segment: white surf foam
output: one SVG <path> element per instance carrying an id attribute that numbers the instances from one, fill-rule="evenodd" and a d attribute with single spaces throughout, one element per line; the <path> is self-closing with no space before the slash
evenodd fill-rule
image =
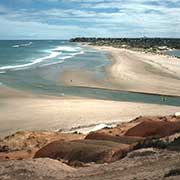
<path id="1" fill-rule="evenodd" d="M 65 51 L 76 52 L 82 49 L 80 47 L 76 47 L 64 46 L 59 46 L 56 48 L 52 50 L 55 51 Z"/>
<path id="2" fill-rule="evenodd" d="M 77 53 L 73 53 L 70 55 L 75 56 L 80 54 L 84 54 L 84 51 L 81 51 Z"/>
<path id="3" fill-rule="evenodd" d="M 73 53 L 72 53 L 67 56 L 60 57 L 57 59 L 63 59 L 63 60 L 71 58 L 77 55 L 84 54 L 84 51 L 79 51 L 81 52 Z"/>
<path id="4" fill-rule="evenodd" d="M 59 64 L 64 62 L 64 60 L 60 61 L 51 63 L 47 63 L 40 66 L 43 67 L 53 65 Z"/>
<path id="5" fill-rule="evenodd" d="M 53 50 L 50 54 L 50 55 L 40 58 L 37 59 L 31 63 L 24 64 L 11 66 L 6 66 L 0 67 L 0 70 L 13 70 L 11 69 L 17 70 L 28 67 L 29 66 L 30 66 L 40 63 L 45 60 L 57 57 L 60 53 L 58 52 L 53 52 Z"/>
<path id="6" fill-rule="evenodd" d="M 70 129 L 72 130 L 66 130 L 68 131 L 64 130 L 61 130 L 68 133 L 70 132 L 71 133 L 76 131 L 76 132 L 84 134 L 88 134 L 88 133 L 100 130 L 106 128 L 113 128 L 117 126 L 117 124 L 113 123 L 115 124 L 106 124 L 102 123 L 102 124 L 93 125 L 81 127 Z"/>
<path id="7" fill-rule="evenodd" d="M 16 48 L 29 46 L 33 43 L 31 42 L 24 44 L 14 45 L 11 47 Z"/>
<path id="8" fill-rule="evenodd" d="M 77 55 L 83 54 L 85 52 L 83 51 L 82 51 L 78 53 L 73 53 L 66 56 L 60 57 L 57 59 L 63 59 L 63 60 L 71 58 Z"/>
<path id="9" fill-rule="evenodd" d="M 11 47 L 16 48 L 20 47 L 20 45 L 14 45 Z"/>
<path id="10" fill-rule="evenodd" d="M 64 60 L 69 59 L 77 55 L 82 54 L 85 52 L 83 51 L 79 51 L 81 52 L 74 53 L 68 54 L 70 55 L 64 56 L 59 57 L 57 58 L 61 61 L 47 63 L 40 66 L 42 67 L 52 65 L 59 64 L 64 62 Z"/>
<path id="11" fill-rule="evenodd" d="M 74 57 L 71 55 L 67 56 L 57 58 L 59 59 L 63 59 L 62 60 L 68 59 Z"/>
<path id="12" fill-rule="evenodd" d="M 45 60 L 57 57 L 58 56 L 63 52 L 60 51 L 74 52 L 66 55 L 68 56 L 64 56 L 57 58 L 61 60 L 60 61 L 52 62 L 40 65 L 42 66 L 40 67 L 56 64 L 63 63 L 65 59 L 68 59 L 80 54 L 82 54 L 85 52 L 79 47 L 63 46 L 58 46 L 58 47 L 48 51 L 50 54 L 47 56 L 40 58 L 35 59 L 34 61 L 29 63 L 17 65 L 8 66 L 4 66 L 0 67 L 0 69 L 2 73 L 6 71 L 3 70 L 16 70 L 25 69 L 29 67 L 30 66 L 38 64 Z M 27 44 L 23 44 L 23 46 L 31 45 L 33 43 L 31 42 Z M 17 46 L 22 46 L 22 44 L 20 45 L 14 45 Z"/>

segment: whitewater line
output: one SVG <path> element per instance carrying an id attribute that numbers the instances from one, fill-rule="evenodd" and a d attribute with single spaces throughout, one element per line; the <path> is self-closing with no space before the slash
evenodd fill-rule
<path id="1" fill-rule="evenodd" d="M 0 67 L 0 70 L 4 70 L 17 69 L 15 70 L 19 69 L 34 65 L 39 63 L 47 59 L 58 57 L 57 56 L 61 53 L 57 52 L 51 52 L 51 54 L 47 56 L 40 58 L 36 59 L 34 62 L 20 65 L 8 66 L 6 66 Z"/>

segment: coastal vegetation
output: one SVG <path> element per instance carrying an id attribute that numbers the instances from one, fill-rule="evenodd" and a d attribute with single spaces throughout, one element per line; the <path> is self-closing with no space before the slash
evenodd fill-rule
<path id="1" fill-rule="evenodd" d="M 162 50 L 175 49 L 180 49 L 180 38 L 149 38 L 145 37 L 141 38 L 100 38 L 82 37 L 78 37 L 70 40 L 72 42 L 86 42 L 90 44 L 90 45 L 105 46 L 110 46 L 118 48 L 131 48 L 144 49 L 153 52 L 157 52 Z"/>

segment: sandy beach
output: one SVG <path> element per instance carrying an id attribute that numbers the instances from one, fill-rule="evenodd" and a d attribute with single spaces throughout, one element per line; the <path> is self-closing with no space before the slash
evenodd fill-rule
<path id="1" fill-rule="evenodd" d="M 107 51 L 113 61 L 113 65 L 108 69 L 110 76 L 110 81 L 114 82 L 118 85 L 119 89 L 141 92 L 152 93 L 172 95 L 180 95 L 180 74 L 179 70 L 180 66 L 180 62 L 179 59 L 171 57 L 160 55 L 156 55 L 148 53 L 139 52 L 123 49 L 118 50 L 114 48 L 101 48 Z"/>
<path id="2" fill-rule="evenodd" d="M 0 120 L 1 128 L 0 135 L 3 136 L 21 130 L 55 130 L 60 129 L 69 130 L 69 129 L 81 126 L 87 126 L 105 123 L 117 123 L 130 120 L 141 115 L 168 115 L 180 111 L 180 107 L 161 105 L 130 102 L 118 102 L 85 98 L 71 97 L 57 97 L 53 96 L 37 95 L 1 87 L 0 92 Z M 73 85 L 80 85 L 92 87 L 99 87 L 117 89 L 150 93 L 156 93 L 172 95 L 180 95 L 180 79 L 179 81 L 180 73 L 178 70 L 180 67 L 180 61 L 174 58 L 156 55 L 147 54 L 124 49 L 117 49 L 109 47 L 96 47 L 96 49 L 107 52 L 112 62 L 113 63 L 106 68 L 106 77 L 101 84 L 92 80 L 91 80 L 89 72 L 82 78 L 81 72 L 78 77 L 74 71 L 72 81 Z M 69 73 L 65 73 L 69 77 Z"/>
<path id="3" fill-rule="evenodd" d="M 0 94 L 0 120 L 1 128 L 0 135 L 2 136 L 10 134 L 17 131 L 26 130 L 53 130 L 62 129 L 67 130 L 81 126 L 87 126 L 99 124 L 104 123 L 117 123 L 130 120 L 138 116 L 143 115 L 166 115 L 173 114 L 179 111 L 179 107 L 171 106 L 148 104 L 142 103 L 124 102 L 120 102 L 100 100 L 83 98 L 65 98 L 45 96 L 29 95 L 18 92 L 12 90 L 6 91 L 1 89 Z"/>
<path id="4" fill-rule="evenodd" d="M 179 73 L 180 65 L 180 59 L 172 57 L 163 55 L 157 55 L 149 53 L 135 51 L 126 49 L 122 49 L 110 47 L 88 46 L 88 47 L 96 49 L 96 50 L 105 52 L 109 58 L 111 64 L 105 67 L 104 68 L 105 74 L 104 78 L 100 79 L 94 79 L 92 72 L 88 72 L 81 70 L 77 71 L 73 70 L 67 70 L 60 74 L 59 82 L 66 85 L 71 86 L 82 86 L 102 88 L 109 89 L 123 90 L 128 91 L 149 93 L 171 95 L 180 96 L 180 71 Z"/>

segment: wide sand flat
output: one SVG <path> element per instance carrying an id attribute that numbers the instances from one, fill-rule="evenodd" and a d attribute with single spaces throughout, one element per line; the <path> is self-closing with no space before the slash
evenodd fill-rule
<path id="1" fill-rule="evenodd" d="M 69 129 L 75 127 L 82 126 L 86 126 L 94 124 L 107 123 L 114 123 L 118 122 L 131 120 L 131 119 L 141 115 L 165 115 L 172 114 L 180 110 L 179 107 L 157 105 L 140 103 L 122 102 L 118 102 L 101 100 L 82 98 L 64 98 L 43 96 L 31 95 L 19 95 L 19 93 L 11 91 L 12 95 L 8 98 L 6 92 L 0 91 L 1 96 L 0 103 L 0 135 L 6 135 L 10 133 L 14 132 L 18 130 L 46 130 Z"/>
<path id="2" fill-rule="evenodd" d="M 110 47 L 89 46 L 87 47 L 93 48 L 100 51 L 104 51 L 108 56 L 111 64 L 106 66 L 102 69 L 105 75 L 104 78 L 95 79 L 92 72 L 84 71 L 81 69 L 78 70 L 66 69 L 66 71 L 60 74 L 59 83 L 69 86 L 81 86 L 102 88 L 111 89 L 130 91 L 150 93 L 180 96 L 180 59 L 168 56 L 162 55 L 156 55 L 154 54 L 135 51 Z"/>
<path id="3" fill-rule="evenodd" d="M 117 89 L 121 89 L 131 91 L 162 94 L 172 95 L 176 95 L 180 96 L 180 59 L 175 58 L 161 55 L 157 55 L 148 53 L 140 52 L 124 49 L 120 49 L 109 47 L 96 47 L 97 49 L 105 51 L 109 54 L 110 60 L 112 61 L 112 65 L 107 68 L 107 78 Z"/>

